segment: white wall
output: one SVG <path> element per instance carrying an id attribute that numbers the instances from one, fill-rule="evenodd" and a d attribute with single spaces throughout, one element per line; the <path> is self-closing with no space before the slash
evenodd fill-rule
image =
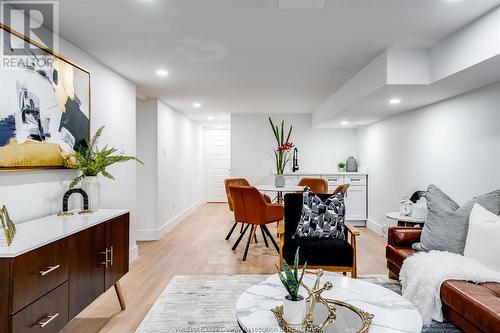
<path id="1" fill-rule="evenodd" d="M 268 183 L 273 181 L 272 173 L 275 169 L 272 155 L 276 142 L 266 114 L 232 114 L 231 121 L 231 177 L 245 177 L 252 183 Z M 291 140 L 297 147 L 299 151 L 299 166 L 301 171 L 336 170 L 337 163 L 342 160 L 346 160 L 348 156 L 356 156 L 357 148 L 356 129 L 323 129 L 311 127 L 312 114 L 271 114 L 272 120 L 277 123 L 285 119 L 285 126 L 294 125 Z M 291 168 L 291 162 L 288 167 Z"/>
<path id="2" fill-rule="evenodd" d="M 203 130 L 201 125 L 169 107 L 161 101 L 155 100 L 146 103 L 138 102 L 138 123 L 145 121 L 138 128 L 138 155 L 153 160 L 156 155 L 156 172 L 153 167 L 138 171 L 138 193 L 148 193 L 139 199 L 141 210 L 150 210 L 148 217 L 138 225 L 138 238 L 142 240 L 153 240 L 158 239 L 178 223 L 201 203 L 205 196 L 204 183 L 204 145 Z"/>
<path id="3" fill-rule="evenodd" d="M 369 167 L 369 220 L 384 225 L 386 212 L 399 210 L 399 202 L 403 196 L 410 195 L 416 190 L 425 189 L 428 184 L 433 183 L 440 187 L 459 203 L 463 203 L 478 195 L 500 188 L 500 83 L 499 83 L 420 109 L 405 113 L 358 130 L 360 162 Z"/>
<path id="4" fill-rule="evenodd" d="M 126 154 L 135 155 L 136 151 L 136 102 L 136 86 L 67 41 L 60 39 L 59 45 L 61 54 L 91 72 L 91 129 L 93 134 L 101 125 L 106 125 L 100 144 L 124 147 Z M 17 222 L 21 222 L 31 219 L 56 213 L 61 210 L 63 193 L 67 190 L 69 182 L 78 174 L 74 171 L 60 170 L 56 171 L 42 171 L 7 173 L 0 173 L 0 204 L 5 204 L 8 208 L 12 218 Z M 130 234 L 131 260 L 137 255 L 135 232 L 135 225 L 137 218 L 135 210 L 136 198 L 136 162 L 128 162 L 111 167 L 109 171 L 116 177 L 116 181 L 101 180 L 101 207 L 106 208 L 128 208 L 132 210 L 131 217 L 131 230 Z"/>
<path id="5" fill-rule="evenodd" d="M 158 153 L 157 149 L 158 127 L 157 118 L 158 100 L 153 100 L 145 102 L 137 100 L 136 124 L 137 132 L 137 157 L 146 164 L 137 171 L 137 211 L 141 219 L 138 225 L 138 239 L 144 239 L 142 234 L 144 230 L 153 230 L 157 229 L 158 214 L 157 205 L 158 164 Z"/>
<path id="6" fill-rule="evenodd" d="M 448 36 L 429 49 L 430 59 L 431 82 L 437 81 L 500 54 L 500 15 L 500 6 L 499 6 L 456 32 Z"/>

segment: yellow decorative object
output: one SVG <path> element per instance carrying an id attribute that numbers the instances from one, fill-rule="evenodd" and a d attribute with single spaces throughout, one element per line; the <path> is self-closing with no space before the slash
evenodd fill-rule
<path id="1" fill-rule="evenodd" d="M 57 58 L 53 58 L 53 67 L 59 74 L 58 83 L 54 85 L 55 93 L 59 108 L 62 113 L 66 112 L 66 102 L 68 99 L 75 100 L 74 75 L 74 70 L 72 65 L 62 60 Z"/>
<path id="2" fill-rule="evenodd" d="M 0 165 L 18 166 L 22 166 L 27 168 L 32 167 L 58 167 L 64 165 L 64 158 L 61 150 L 58 144 L 45 142 L 26 141 L 20 145 L 15 139 L 11 139 L 8 145 L 0 148 Z"/>
<path id="3" fill-rule="evenodd" d="M 1 222 L 2 229 L 5 235 L 5 239 L 8 246 L 10 246 L 11 245 L 13 240 L 16 233 L 16 227 L 12 220 L 11 220 L 6 207 L 5 204 L 0 211 L 0 224 Z"/>

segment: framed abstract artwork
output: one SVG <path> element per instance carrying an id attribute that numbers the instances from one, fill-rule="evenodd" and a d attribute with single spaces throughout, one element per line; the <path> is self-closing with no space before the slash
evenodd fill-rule
<path id="1" fill-rule="evenodd" d="M 40 53 L 45 61 L 41 67 L 36 61 L 21 63 L 15 68 L 0 68 L 0 171 L 10 171 L 65 168 L 65 157 L 77 150 L 86 149 L 86 141 L 90 136 L 90 72 L 60 56 L 51 50 L 0 23 L 3 57 L 9 56 L 9 45 L 17 43 L 29 44 L 28 50 L 34 49 L 38 52 L 32 52 L 34 59 L 40 59 Z M 14 57 L 14 47 L 10 47 L 12 53 Z"/>

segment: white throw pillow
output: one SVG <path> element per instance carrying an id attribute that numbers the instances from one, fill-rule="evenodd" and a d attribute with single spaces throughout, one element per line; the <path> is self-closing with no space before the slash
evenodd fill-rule
<path id="1" fill-rule="evenodd" d="M 474 205 L 469 218 L 469 227 L 464 252 L 464 256 L 476 260 L 480 262 L 489 268 L 500 272 L 500 216 L 494 214 L 484 208 L 480 205 L 476 203 Z"/>

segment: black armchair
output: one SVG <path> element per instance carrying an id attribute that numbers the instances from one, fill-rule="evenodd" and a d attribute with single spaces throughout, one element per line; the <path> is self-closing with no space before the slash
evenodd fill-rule
<path id="1" fill-rule="evenodd" d="M 283 258 L 289 263 L 293 262 L 296 250 L 300 245 L 300 265 L 307 261 L 309 268 L 320 268 L 331 271 L 347 273 L 351 273 L 351 277 L 357 278 L 356 253 L 356 237 L 361 234 L 353 227 L 346 224 L 345 233 L 345 240 L 318 238 L 293 238 L 302 213 L 303 195 L 296 193 L 285 194 L 284 201 L 285 212 L 284 215 L 284 226 L 278 229 L 278 233 L 280 238 L 280 266 Z M 318 194 L 318 197 L 325 201 L 330 195 L 328 194 Z M 350 244 L 348 241 L 350 234 Z"/>

